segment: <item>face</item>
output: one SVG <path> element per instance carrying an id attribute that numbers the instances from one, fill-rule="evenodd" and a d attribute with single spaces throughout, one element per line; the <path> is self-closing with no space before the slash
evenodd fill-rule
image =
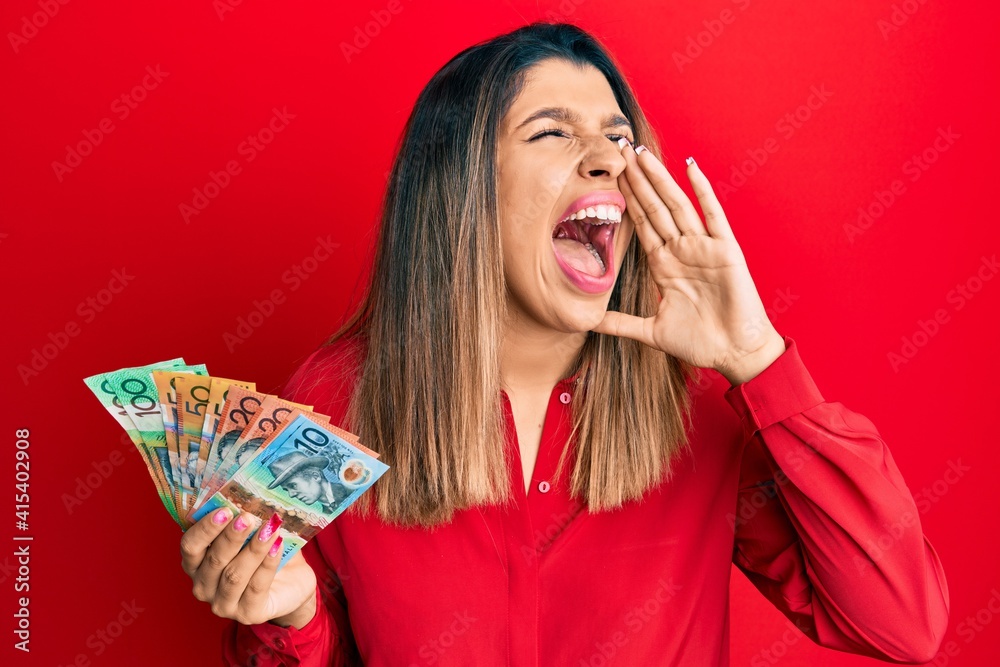
<path id="1" fill-rule="evenodd" d="M 618 187 L 618 177 L 627 166 L 616 141 L 623 136 L 633 141 L 634 136 L 605 77 L 590 64 L 583 69 L 562 59 L 547 59 L 530 69 L 526 84 L 501 125 L 498 152 L 503 260 L 511 316 L 544 329 L 569 333 L 589 332 L 604 316 L 624 253 L 632 235 L 632 224 L 620 215 L 626 205 Z M 524 122 L 545 108 L 561 108 L 569 112 L 561 117 L 543 116 Z M 564 219 L 584 210 L 575 221 Z"/>
<path id="2" fill-rule="evenodd" d="M 301 472 L 292 476 L 281 485 L 286 491 L 290 497 L 301 501 L 307 504 L 315 503 L 319 498 L 322 493 L 322 488 L 320 482 L 321 474 L 314 470 L 309 469 Z"/>

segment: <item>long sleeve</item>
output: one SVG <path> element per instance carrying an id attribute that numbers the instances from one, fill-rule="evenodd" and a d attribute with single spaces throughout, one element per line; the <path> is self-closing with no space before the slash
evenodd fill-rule
<path id="1" fill-rule="evenodd" d="M 231 620 L 223 636 L 223 664 L 235 667 L 351 667 L 359 664 L 346 610 L 346 603 L 337 574 L 324 560 L 315 542 L 311 541 L 302 548 L 303 555 L 313 568 L 317 577 L 317 612 L 313 619 L 299 630 L 293 627 L 286 628 L 270 623 L 243 625 Z"/>
<path id="2" fill-rule="evenodd" d="M 742 420 L 744 436 L 737 509 L 730 522 L 735 531 L 733 562 L 784 615 L 821 646 L 896 662 L 921 663 L 932 660 L 946 632 L 950 605 L 946 580 L 938 555 L 922 532 L 918 509 L 885 443 L 871 421 L 836 402 L 826 402 L 802 362 L 794 340 L 785 335 L 786 351 L 758 376 L 728 389 L 724 396 Z"/>

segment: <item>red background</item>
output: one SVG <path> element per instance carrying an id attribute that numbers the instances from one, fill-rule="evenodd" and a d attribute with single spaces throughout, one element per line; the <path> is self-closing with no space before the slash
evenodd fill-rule
<path id="1" fill-rule="evenodd" d="M 13 536 L 14 430 L 31 430 L 31 654 L 13 652 L 13 541 L 0 549 L 0 657 L 41 665 L 69 665 L 81 654 L 96 665 L 216 664 L 222 622 L 190 594 L 190 582 L 179 567 L 178 530 L 161 508 L 137 456 L 81 381 L 85 375 L 180 355 L 222 376 L 245 378 L 272 392 L 339 322 L 360 279 L 395 141 L 421 87 L 459 49 L 538 18 L 568 19 L 595 33 L 620 60 L 661 138 L 669 167 L 680 176 L 684 157 L 693 154 L 717 187 L 737 169 L 750 174 L 723 203 L 778 331 L 793 336 L 824 395 L 866 415 L 877 425 L 921 507 L 922 526 L 944 562 L 951 590 L 950 656 L 940 655 L 936 664 L 983 665 L 1000 654 L 1000 619 L 984 608 L 1000 585 L 997 551 L 996 331 L 1000 280 L 969 281 L 1000 246 L 990 197 L 996 194 L 997 6 L 993 3 L 904 2 L 804 3 L 795 1 L 674 3 L 588 0 L 486 3 L 364 0 L 338 4 L 244 2 L 221 14 L 210 0 L 166 4 L 70 2 L 46 19 L 37 1 L 11 0 L 0 9 L 4 147 L 0 260 L 4 302 L 1 534 Z M 874 662 L 822 649 L 787 629 L 783 618 L 736 571 L 732 584 L 733 665 L 860 665 Z M 242 169 L 187 225 L 178 209 L 233 159 Z M 243 343 L 227 346 L 224 336 L 277 288 L 284 298 Z M 52 166 L 107 117 L 115 128 L 59 180 Z M 241 142 L 267 125 L 275 107 L 295 116 L 251 162 L 240 151 Z M 860 237 L 844 230 L 898 178 L 901 192 Z M 285 277 L 327 237 L 340 246 L 296 289 Z M 26 383 L 17 370 L 69 325 L 77 333 Z M 167 72 L 124 119 L 114 101 L 143 82 L 147 66 Z M 82 478 L 110 460 L 110 475 L 69 511 L 64 501 Z M 94 638 L 133 600 L 142 611 L 112 644 Z M 132 279 L 99 313 L 84 308 L 122 268 Z M 780 120 L 808 102 L 811 88 L 829 92 L 790 134 Z M 935 334 L 920 336 L 912 358 L 894 368 L 888 357 L 922 328 Z M 348 59 L 341 48 L 367 26 L 374 36 Z M 907 162 L 926 150 L 935 163 L 916 173 Z M 932 148 L 941 127 L 954 137 L 943 153 Z M 978 613 L 993 623 L 973 632 L 962 622 Z M 766 163 L 740 165 L 766 147 Z M 958 479 L 948 473 L 950 460 L 967 468 Z M 970 299 L 948 292 L 968 283 Z M 674 58 L 689 47 L 690 63 Z M 943 309 L 942 324 L 927 325 Z"/>

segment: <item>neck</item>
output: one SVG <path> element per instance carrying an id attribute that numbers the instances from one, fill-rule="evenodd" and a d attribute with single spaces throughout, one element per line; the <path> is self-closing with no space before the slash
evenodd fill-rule
<path id="1" fill-rule="evenodd" d="M 550 391 L 558 381 L 570 375 L 586 339 L 587 333 L 564 333 L 541 327 L 525 318 L 512 317 L 506 329 L 501 352 L 501 374 L 505 391 Z"/>

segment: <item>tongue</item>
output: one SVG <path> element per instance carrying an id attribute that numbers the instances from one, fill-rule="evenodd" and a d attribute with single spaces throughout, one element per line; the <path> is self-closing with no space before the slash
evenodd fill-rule
<path id="1" fill-rule="evenodd" d="M 553 245 L 556 253 L 567 265 L 580 272 L 595 277 L 600 277 L 605 273 L 600 263 L 583 243 L 570 239 L 553 239 Z"/>

